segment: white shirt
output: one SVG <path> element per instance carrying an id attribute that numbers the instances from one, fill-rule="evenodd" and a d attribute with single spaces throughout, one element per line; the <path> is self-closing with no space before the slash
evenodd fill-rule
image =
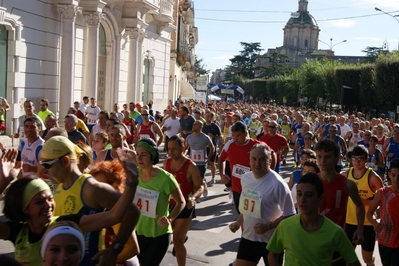
<path id="1" fill-rule="evenodd" d="M 166 119 L 163 125 L 163 127 L 172 127 L 169 130 L 165 131 L 165 135 L 169 138 L 173 136 L 178 134 L 180 127 L 180 123 L 178 118 L 174 119 L 170 118 Z"/>

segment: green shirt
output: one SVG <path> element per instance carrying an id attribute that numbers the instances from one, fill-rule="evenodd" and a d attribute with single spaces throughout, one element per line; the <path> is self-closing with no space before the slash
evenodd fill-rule
<path id="1" fill-rule="evenodd" d="M 301 225 L 300 218 L 300 214 L 297 214 L 282 221 L 277 227 L 266 248 L 271 252 L 277 254 L 285 250 L 285 266 L 291 266 L 330 266 L 331 264 L 333 252 L 338 251 L 348 264 L 356 261 L 357 257 L 351 243 L 342 228 L 337 225 L 326 217 L 324 217 L 324 222 L 320 229 L 314 232 L 305 231 Z"/>
<path id="2" fill-rule="evenodd" d="M 148 182 L 143 182 L 140 176 L 141 169 L 139 167 L 139 182 L 134 200 L 134 203 L 137 205 L 141 212 L 139 220 L 136 227 L 136 231 L 138 235 L 143 235 L 147 237 L 152 237 L 154 238 L 167 233 L 172 233 L 172 228 L 170 224 L 164 227 L 157 225 L 158 218 L 152 218 L 145 215 L 145 212 L 151 210 L 151 204 L 154 203 L 154 199 L 153 195 L 158 193 L 158 197 L 155 202 L 156 208 L 156 216 L 160 217 L 169 215 L 169 205 L 170 195 L 172 191 L 179 187 L 177 182 L 173 175 L 162 169 L 160 169 L 155 177 Z M 149 195 L 149 199 L 145 198 L 144 194 Z M 151 192 L 151 194 L 147 193 L 144 192 Z"/>
<path id="3" fill-rule="evenodd" d="M 44 110 L 46 111 L 39 111 L 38 114 L 37 114 L 42 121 L 45 122 L 46 117 L 49 115 L 54 115 L 54 113 L 48 109 Z M 44 130 L 43 128 L 42 130 Z"/>

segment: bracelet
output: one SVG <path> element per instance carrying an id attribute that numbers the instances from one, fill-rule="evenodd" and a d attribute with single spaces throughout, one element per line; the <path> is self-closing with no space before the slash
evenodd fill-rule
<path id="1" fill-rule="evenodd" d="M 3 154 L 7 152 L 7 150 L 6 149 L 2 149 L 2 152 Z"/>
<path id="2" fill-rule="evenodd" d="M 132 182 L 131 182 L 126 179 L 125 182 L 126 185 L 132 188 L 134 188 L 138 186 L 139 182 L 139 181 L 138 179 Z"/>

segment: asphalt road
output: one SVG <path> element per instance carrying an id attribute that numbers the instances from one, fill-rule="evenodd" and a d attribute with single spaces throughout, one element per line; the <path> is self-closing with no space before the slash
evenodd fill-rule
<path id="1" fill-rule="evenodd" d="M 218 266 L 227 265 L 234 261 L 240 238 L 239 231 L 235 233 L 230 232 L 228 225 L 237 218 L 237 214 L 230 198 L 228 197 L 229 193 L 224 191 L 225 186 L 217 182 L 213 187 L 208 188 L 209 192 L 207 198 L 201 198 L 201 202 L 196 205 L 196 217 L 192 222 L 188 235 L 188 240 L 185 245 L 187 250 L 187 265 L 191 266 L 210 265 Z M 292 157 L 289 157 L 285 166 L 282 166 L 280 174 L 287 181 L 293 169 L 293 164 Z M 8 254 L 13 255 L 13 245 L 8 241 L 4 241 L 0 240 L 0 254 Z M 161 264 L 162 265 L 177 265 L 175 257 L 173 257 L 172 252 L 173 245 L 170 245 L 169 249 Z M 379 256 L 377 244 L 375 252 L 376 260 L 375 265 L 382 265 Z M 356 252 L 360 261 L 362 262 L 360 249 L 358 246 Z M 2 201 L 0 201 L 0 219 L 5 219 L 2 215 Z M 209 168 L 206 173 L 206 177 L 209 182 L 211 176 Z M 165 153 L 161 152 L 161 160 L 166 158 Z M 216 174 L 216 181 L 220 177 Z M 262 261 L 258 265 L 264 265 Z M 160 162 L 159 166 L 163 166 Z"/>

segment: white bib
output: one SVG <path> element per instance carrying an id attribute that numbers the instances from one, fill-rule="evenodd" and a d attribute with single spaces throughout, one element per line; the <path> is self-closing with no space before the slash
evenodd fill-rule
<path id="1" fill-rule="evenodd" d="M 150 135 L 146 134 L 140 134 L 140 140 L 146 139 L 150 139 L 151 138 Z"/>
<path id="2" fill-rule="evenodd" d="M 156 209 L 159 196 L 159 192 L 157 191 L 152 190 L 143 188 L 139 186 L 138 186 L 136 190 L 134 201 L 135 205 L 140 209 L 141 215 L 143 215 L 152 218 L 156 218 Z"/>
<path id="3" fill-rule="evenodd" d="M 288 135 L 288 130 L 282 130 L 281 133 L 283 135 Z"/>
<path id="4" fill-rule="evenodd" d="M 250 171 L 250 168 L 249 167 L 243 166 L 239 164 L 236 164 L 233 166 L 233 170 L 232 174 L 233 176 L 241 179 L 242 175 L 246 174 L 245 173 Z"/>
<path id="5" fill-rule="evenodd" d="M 250 216 L 257 219 L 261 219 L 261 208 L 262 196 L 263 196 L 261 192 L 245 188 L 244 187 L 240 196 L 239 209 L 240 213 Z"/>
<path id="6" fill-rule="evenodd" d="M 205 157 L 204 150 L 191 150 L 191 154 L 190 158 L 195 162 L 205 162 Z"/>

